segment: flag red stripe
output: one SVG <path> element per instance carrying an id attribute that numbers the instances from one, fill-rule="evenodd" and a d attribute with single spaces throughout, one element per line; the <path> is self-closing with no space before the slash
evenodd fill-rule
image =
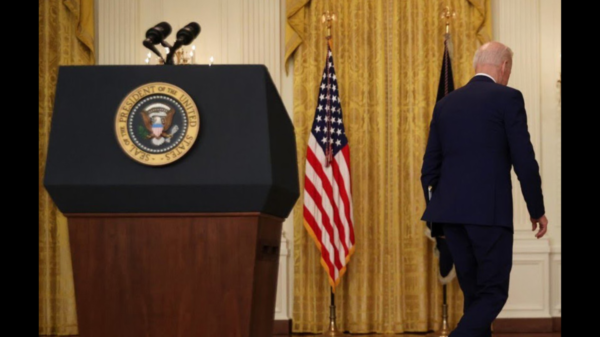
<path id="1" fill-rule="evenodd" d="M 353 246 L 355 244 L 354 229 L 352 215 L 352 209 L 353 208 L 349 207 L 345 209 L 346 213 L 346 218 L 348 219 L 350 230 L 350 239 Z M 350 172 L 350 158 L 349 145 L 346 145 L 341 151 L 344 157 L 348 170 L 349 174 Z M 349 197 L 351 198 L 352 193 L 352 189 L 351 176 L 349 175 L 347 179 L 348 179 L 348 184 L 350 188 L 350 191 L 347 191 Z"/>
<path id="2" fill-rule="evenodd" d="M 345 192 L 344 179 L 341 173 L 339 168 L 339 164 L 334 156 L 334 158 L 332 161 L 332 166 L 333 178 L 338 189 L 337 199 L 336 205 L 342 203 L 344 207 L 344 211 L 348 208 L 347 197 Z M 345 251 L 345 256 L 347 256 L 349 252 L 348 246 L 346 240 L 346 225 L 341 221 L 341 217 L 339 215 L 339 209 L 337 214 L 340 221 L 336 223 L 339 231 L 341 240 L 343 244 Z M 347 219 L 346 218 L 346 223 L 349 223 Z"/>
<path id="3" fill-rule="evenodd" d="M 310 211 L 309 211 L 305 205 L 304 210 L 304 219 L 311 228 L 316 237 L 315 237 L 319 242 L 322 234 L 320 229 L 315 219 Z M 335 280 L 335 271 L 330 258 L 328 250 L 321 244 L 321 256 L 323 260 L 328 265 L 330 278 Z"/>
<path id="4" fill-rule="evenodd" d="M 338 161 L 334 158 L 333 162 L 332 160 L 333 175 L 339 190 L 339 195 L 344 206 L 344 212 L 347 224 L 348 224 L 348 236 L 352 231 L 352 222 L 350 216 L 349 218 L 350 206 L 348 196 L 345 189 L 344 178 L 340 170 Z M 341 222 L 338 227 L 340 231 L 340 235 L 344 240 L 345 256 L 348 256 L 349 252 L 345 240 L 346 236 L 346 232 L 345 227 Z"/>
<path id="5" fill-rule="evenodd" d="M 322 165 L 312 150 L 307 152 L 307 160 L 310 164 L 313 169 L 321 179 L 323 187 L 325 194 L 329 201 L 333 209 L 334 217 L 334 224 L 338 228 L 343 225 L 339 216 L 339 211 L 337 205 L 333 199 L 333 190 L 331 182 L 323 170 Z M 345 240 L 340 239 L 344 249 L 344 256 L 348 256 L 349 250 L 346 245 Z M 339 259 L 339 255 L 336 255 L 336 259 Z M 340 262 L 340 269 L 343 267 Z"/>
<path id="6" fill-rule="evenodd" d="M 339 259 L 339 253 L 337 247 L 335 243 L 335 238 L 332 226 L 329 217 L 323 208 L 322 203 L 322 197 L 320 193 L 318 193 L 312 181 L 305 175 L 305 193 L 308 193 L 321 213 L 323 226 L 329 235 L 329 240 L 331 245 L 333 249 L 333 253 L 334 257 L 333 261 L 337 269 L 342 269 L 343 265 Z M 306 153 L 313 153 L 310 150 Z M 324 244 L 322 243 L 323 248 L 326 248 Z M 324 179 L 320 177 L 322 181 Z"/>

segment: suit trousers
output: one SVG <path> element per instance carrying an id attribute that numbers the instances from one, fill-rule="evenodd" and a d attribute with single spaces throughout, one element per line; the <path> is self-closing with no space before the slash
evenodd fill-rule
<path id="1" fill-rule="evenodd" d="M 491 325 L 502 309 L 508 297 L 510 273 L 512 266 L 513 234 L 512 228 L 505 227 L 463 224 L 443 224 L 443 228 L 449 250 L 455 265 L 458 281 L 464 295 L 464 313 L 455 330 L 451 333 L 449 337 L 491 337 Z"/>

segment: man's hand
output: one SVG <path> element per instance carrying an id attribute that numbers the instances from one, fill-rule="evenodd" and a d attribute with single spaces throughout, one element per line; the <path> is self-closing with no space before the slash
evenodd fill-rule
<path id="1" fill-rule="evenodd" d="M 539 230 L 537 234 L 535 235 L 538 239 L 544 236 L 545 235 L 547 231 L 548 221 L 545 215 L 544 215 L 538 219 L 534 219 L 532 218 L 530 219 L 532 223 L 532 231 L 535 231 L 539 223 Z"/>

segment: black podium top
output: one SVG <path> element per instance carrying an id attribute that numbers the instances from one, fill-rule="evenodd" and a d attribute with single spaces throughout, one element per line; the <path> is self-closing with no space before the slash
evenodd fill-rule
<path id="1" fill-rule="evenodd" d="M 179 66 L 62 66 L 59 70 L 54 113 L 52 122 L 44 184 L 60 210 L 65 213 L 172 213 L 195 212 L 260 212 L 284 218 L 288 216 L 299 195 L 298 176 L 294 127 L 266 68 L 261 65 L 183 65 Z M 119 105 L 131 90 L 151 82 L 163 82 L 175 85 L 189 94 L 198 108 L 201 123 L 197 140 L 187 154 L 176 162 L 163 166 L 146 166 L 133 160 L 120 148 L 115 132 L 115 119 Z"/>

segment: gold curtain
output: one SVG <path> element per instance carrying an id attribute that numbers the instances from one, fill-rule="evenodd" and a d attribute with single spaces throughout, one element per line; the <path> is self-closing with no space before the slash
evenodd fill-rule
<path id="1" fill-rule="evenodd" d="M 356 244 L 356 251 L 345 275 L 336 291 L 338 327 L 354 333 L 377 332 L 381 333 L 420 332 L 438 328 L 441 320 L 441 287 L 437 279 L 437 263 L 434 259 L 431 242 L 424 235 L 425 224 L 420 220 L 425 205 L 419 177 L 432 110 L 435 103 L 443 53 L 444 22 L 440 18 L 441 8 L 449 3 L 458 15 L 451 25 L 453 66 L 456 87 L 464 85 L 473 74 L 472 57 L 479 44 L 488 40 L 491 35 L 490 0 L 465 1 L 397 0 L 368 1 L 360 0 L 287 0 L 286 58 L 294 54 L 294 114 L 301 188 L 303 188 L 306 147 L 317 101 L 318 87 L 324 65 L 326 44 L 321 16 L 325 10 L 332 10 L 339 18 L 333 25 L 333 52 L 339 84 L 346 130 L 350 143 Z M 319 252 L 303 226 L 302 205 L 300 201 L 294 209 L 294 281 L 293 332 L 321 332 L 326 328 L 328 320 L 329 288 L 326 275 L 319 262 Z M 451 326 L 455 325 L 462 314 L 462 297 L 456 279 L 448 287 Z"/>
<path id="2" fill-rule="evenodd" d="M 39 335 L 78 335 L 73 278 L 67 224 L 66 218 L 59 212 L 44 188 L 43 181 L 55 91 L 58 69 L 58 65 L 85 65 L 94 64 L 94 33 L 93 0 L 39 0 L 39 146 L 38 150 L 39 168 L 39 328 Z"/>

